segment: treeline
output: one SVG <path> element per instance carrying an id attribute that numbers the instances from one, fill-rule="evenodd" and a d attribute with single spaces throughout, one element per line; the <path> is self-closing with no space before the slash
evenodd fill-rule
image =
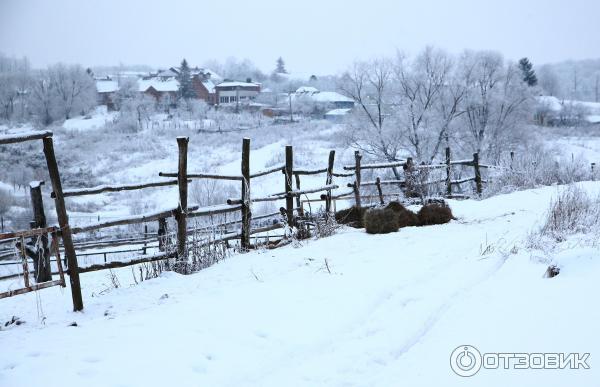
<path id="1" fill-rule="evenodd" d="M 478 152 L 491 161 L 499 159 L 501 151 L 522 140 L 525 125 L 533 119 L 532 109 L 533 97 L 541 91 L 535 84 L 531 66 L 507 61 L 498 52 L 484 51 L 466 51 L 457 57 L 429 46 L 413 58 L 398 55 L 394 57 L 356 63 L 343 77 L 341 88 L 345 94 L 354 99 L 358 106 L 348 121 L 350 127 L 349 140 L 352 145 L 379 159 L 391 161 L 410 155 L 416 160 L 426 162 L 443 158 L 442 151 L 447 145 L 466 154 Z"/>
<path id="2" fill-rule="evenodd" d="M 18 122 L 35 121 L 43 125 L 48 125 L 57 120 L 70 118 L 76 115 L 87 114 L 97 103 L 97 95 L 92 72 L 78 65 L 55 64 L 41 70 L 33 70 L 25 57 L 21 59 L 8 57 L 0 54 L 0 120 L 11 122 Z"/>
<path id="3" fill-rule="evenodd" d="M 600 59 L 591 59 L 575 61 L 571 60 L 553 64 L 548 64 L 540 66 L 537 71 L 539 83 L 546 95 L 554 96 L 560 99 L 588 101 L 591 102 L 600 102 Z"/>

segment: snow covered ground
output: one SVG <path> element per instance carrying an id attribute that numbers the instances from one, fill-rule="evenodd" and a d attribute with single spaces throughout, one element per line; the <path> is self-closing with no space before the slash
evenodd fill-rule
<path id="1" fill-rule="evenodd" d="M 450 202 L 458 219 L 446 225 L 405 229 L 389 235 L 367 235 L 363 230 L 343 229 L 334 236 L 277 249 L 238 255 L 191 276 L 171 274 L 133 286 L 129 268 L 118 272 L 121 288 L 112 289 L 106 271 L 82 275 L 85 312 L 72 314 L 69 289 L 53 288 L 0 301 L 0 323 L 18 315 L 26 324 L 4 326 L 0 332 L 0 386 L 228 386 L 504 386 L 508 385 L 593 386 L 600 380 L 600 366 L 594 361 L 600 352 L 600 336 L 595 332 L 600 322 L 600 310 L 594 306 L 599 289 L 600 262 L 597 248 L 564 243 L 552 253 L 524 249 L 526 235 L 537 227 L 558 187 L 549 187 L 474 201 Z M 450 369 L 450 354 L 458 345 L 471 344 L 483 352 L 590 352 L 590 370 L 482 370 L 472 378 L 460 378 Z M 549 280 L 542 276 L 551 261 L 562 267 L 560 275 Z M 600 183 L 582 183 L 585 190 L 600 192 Z"/>

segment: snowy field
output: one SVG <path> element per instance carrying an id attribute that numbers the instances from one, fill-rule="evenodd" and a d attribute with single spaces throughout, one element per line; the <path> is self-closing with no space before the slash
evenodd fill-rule
<path id="1" fill-rule="evenodd" d="M 597 249 L 578 244 L 577 239 L 570 239 L 545 252 L 525 248 L 526 235 L 537 228 L 560 187 L 548 187 L 475 201 L 449 201 L 458 219 L 446 225 L 404 229 L 389 235 L 367 235 L 364 230 L 344 229 L 334 236 L 277 249 L 234 256 L 194 275 L 184 276 L 168 273 L 133 287 L 130 269 L 118 271 L 121 288 L 112 288 L 106 271 L 82 275 L 85 312 L 72 313 L 69 289 L 53 288 L 0 301 L 0 323 L 17 316 L 26 323 L 4 327 L 0 331 L 0 386 L 229 386 L 566 386 L 594 386 L 600 378 L 600 367 L 594 359 L 600 354 L 600 336 L 595 333 L 600 323 L 600 311 L 594 307 L 599 289 L 600 262 Z M 450 352 L 462 344 L 471 344 L 483 352 L 590 352 L 590 370 L 482 370 L 472 378 L 460 378 L 450 369 Z M 552 279 L 542 278 L 550 262 L 560 265 L 560 275 Z M 600 183 L 581 183 L 587 191 L 600 192 Z"/>

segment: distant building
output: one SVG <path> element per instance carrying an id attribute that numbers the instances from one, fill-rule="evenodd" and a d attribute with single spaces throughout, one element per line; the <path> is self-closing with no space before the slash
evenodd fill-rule
<path id="1" fill-rule="evenodd" d="M 258 83 L 232 81 L 225 81 L 215 86 L 216 96 L 216 102 L 218 105 L 227 104 L 246 104 L 256 99 L 261 89 L 261 85 Z"/>
<path id="2" fill-rule="evenodd" d="M 351 109 L 354 107 L 355 101 L 352 99 L 334 91 L 320 91 L 314 87 L 310 86 L 302 86 L 296 90 L 296 92 L 292 94 L 292 102 L 301 100 L 313 102 L 318 107 L 333 109 Z"/>
<path id="3" fill-rule="evenodd" d="M 138 81 L 138 91 L 153 96 L 158 102 L 166 96 L 176 98 L 179 90 L 179 83 L 176 79 L 172 78 L 167 78 L 156 77 L 148 79 L 143 79 Z"/>
<path id="4" fill-rule="evenodd" d="M 324 118 L 329 121 L 338 123 L 343 121 L 346 116 L 350 113 L 352 109 L 346 108 L 341 108 L 339 109 L 335 109 L 331 110 L 326 113 L 325 112 Z"/>
<path id="5" fill-rule="evenodd" d="M 108 76 L 104 78 L 96 79 L 96 88 L 98 95 L 98 105 L 106 105 L 108 110 L 115 110 L 114 99 L 114 95 L 119 89 L 118 82 L 113 80 Z"/>

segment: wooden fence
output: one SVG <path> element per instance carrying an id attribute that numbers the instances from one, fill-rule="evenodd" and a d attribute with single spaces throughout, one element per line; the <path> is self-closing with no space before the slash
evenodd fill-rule
<path id="1" fill-rule="evenodd" d="M 354 198 L 355 205 L 361 207 L 364 196 L 360 188 L 376 187 L 380 203 L 384 203 L 383 186 L 393 186 L 407 194 L 420 185 L 445 183 L 447 196 L 454 195 L 451 187 L 473 181 L 476 193 L 481 194 L 484 182 L 480 169 L 492 167 L 480 163 L 477 152 L 470 160 L 450 160 L 450 149 L 446 149 L 445 163 L 424 165 L 415 165 L 411 159 L 375 164 L 363 164 L 361 153 L 355 152 L 353 165 L 344 166 L 342 171 L 334 171 L 335 151 L 330 151 L 326 165 L 319 169 L 295 169 L 293 146 L 285 146 L 285 163 L 259 172 L 250 173 L 250 139 L 243 139 L 241 157 L 240 174 L 232 175 L 194 171 L 188 171 L 188 137 L 177 137 L 178 155 L 177 171 L 158 172 L 158 176 L 163 179 L 154 181 L 63 190 L 53 148 L 51 132 L 34 132 L 15 136 L 0 136 L 0 145 L 42 139 L 53 191 L 50 196 L 54 199 L 59 227 L 54 231 L 61 236 L 67 271 L 70 279 L 74 311 L 83 310 L 79 273 L 116 268 L 174 258 L 176 265 L 185 265 L 188 261 L 188 251 L 190 246 L 188 221 L 192 218 L 239 212 L 240 220 L 220 224 L 240 223 L 240 232 L 226 233 L 210 241 L 215 242 L 238 240 L 241 251 L 252 249 L 251 236 L 297 224 L 297 219 L 305 215 L 301 197 L 319 193 L 327 214 L 333 210 L 332 203 L 336 200 Z M 70 226 L 64 198 L 93 195 L 110 192 L 136 191 L 169 186 L 178 186 L 178 206 L 148 213 L 111 219 L 80 226 Z M 188 184 L 196 179 L 232 181 L 240 184 L 241 197 L 228 199 L 226 203 L 203 207 L 188 203 Z M 72 235 L 123 225 L 146 224 L 150 222 L 158 222 L 157 238 L 145 231 L 143 238 L 127 238 L 107 240 L 90 240 L 74 243 Z M 141 253 L 128 260 L 106 261 L 106 254 L 103 262 L 84 267 L 79 266 L 75 249 L 136 245 L 145 244 Z M 253 227 L 252 220 L 265 219 L 279 214 L 278 212 L 254 217 L 251 211 L 253 203 L 278 201 L 285 203 L 281 210 L 282 222 L 266 226 Z M 252 180 L 270 174 L 283 174 L 282 191 L 261 197 L 251 195 Z M 46 228 L 40 184 L 32 184 L 31 191 L 35 219 L 31 227 Z M 167 221 L 171 217 L 176 223 L 176 247 L 173 252 L 161 246 L 161 236 L 165 235 Z M 363 181 L 363 171 L 390 169 L 396 178 L 388 180 Z M 446 169 L 446 179 L 434 181 L 414 181 L 419 171 Z M 301 188 L 301 176 L 325 174 L 324 184 L 316 187 Z M 462 179 L 452 179 L 451 170 L 457 166 L 472 167 L 474 176 Z M 334 178 L 355 178 L 344 190 L 334 183 Z M 145 247 L 151 245 L 154 251 L 159 246 L 158 252 L 148 254 Z M 30 271 L 24 269 L 24 276 L 28 277 Z M 23 261 L 27 262 L 26 254 L 22 254 Z M 58 249 L 56 261 L 60 261 Z"/>

